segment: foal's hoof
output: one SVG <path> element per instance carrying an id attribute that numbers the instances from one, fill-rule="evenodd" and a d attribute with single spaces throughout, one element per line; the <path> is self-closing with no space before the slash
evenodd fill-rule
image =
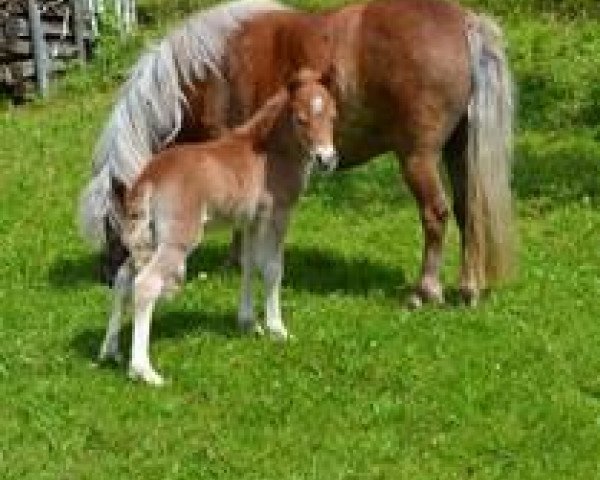
<path id="1" fill-rule="evenodd" d="M 103 347 L 100 352 L 98 356 L 97 361 L 99 364 L 104 363 L 110 363 L 121 364 L 123 361 L 123 357 L 122 353 L 118 350 L 113 350 Z"/>
<path id="2" fill-rule="evenodd" d="M 268 328 L 267 326 L 269 337 L 273 340 L 279 342 L 285 342 L 293 337 L 291 337 L 291 336 L 284 327 L 280 328 Z"/>
<path id="3" fill-rule="evenodd" d="M 165 381 L 155 370 L 148 366 L 146 367 L 138 367 L 131 365 L 128 374 L 129 378 L 135 381 L 141 381 L 145 383 L 153 386 L 160 387 L 164 385 Z"/>
<path id="4" fill-rule="evenodd" d="M 466 306 L 473 308 L 477 306 L 479 301 L 479 292 L 475 289 L 468 287 L 460 287 L 460 297 Z"/>
<path id="5" fill-rule="evenodd" d="M 264 331 L 260 324 L 253 320 L 239 320 L 238 323 L 240 331 L 244 334 L 251 335 L 260 336 L 264 336 Z"/>

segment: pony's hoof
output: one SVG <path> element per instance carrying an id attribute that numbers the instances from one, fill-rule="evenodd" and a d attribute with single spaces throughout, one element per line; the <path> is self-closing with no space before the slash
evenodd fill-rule
<path id="1" fill-rule="evenodd" d="M 260 324 L 253 320 L 242 319 L 238 321 L 239 328 L 242 333 L 249 335 L 262 336 L 264 335 L 264 331 Z"/>
<path id="2" fill-rule="evenodd" d="M 423 305 L 423 301 L 418 293 L 414 292 L 410 296 L 407 303 L 408 307 L 412 310 L 415 310 L 420 309 Z"/>
<path id="3" fill-rule="evenodd" d="M 431 288 L 424 286 L 422 286 L 412 293 L 408 300 L 408 304 L 409 308 L 414 309 L 418 309 L 427 303 L 435 305 L 444 305 L 444 298 L 442 290 L 440 287 L 435 288 Z"/>
<path id="4" fill-rule="evenodd" d="M 131 365 L 128 374 L 129 378 L 135 381 L 141 381 L 145 383 L 153 386 L 160 387 L 165 384 L 163 377 L 158 374 L 153 368 L 149 366 L 145 367 L 138 367 Z"/>

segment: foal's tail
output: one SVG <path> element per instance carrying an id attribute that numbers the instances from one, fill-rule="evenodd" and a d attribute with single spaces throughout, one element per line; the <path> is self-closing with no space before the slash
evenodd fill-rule
<path id="1" fill-rule="evenodd" d="M 469 25 L 468 38 L 472 68 L 473 90 L 468 112 L 467 181 L 466 249 L 467 264 L 471 265 L 473 278 L 480 288 L 507 277 L 512 272 L 514 264 L 514 240 L 513 236 L 511 187 L 513 98 L 512 83 L 504 48 L 503 36 L 500 27 L 491 19 L 481 15 L 473 18 L 473 23 Z"/>

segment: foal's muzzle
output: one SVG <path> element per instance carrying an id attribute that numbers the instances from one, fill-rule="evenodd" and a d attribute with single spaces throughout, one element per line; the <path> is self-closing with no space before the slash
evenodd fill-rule
<path id="1" fill-rule="evenodd" d="M 320 170 L 327 172 L 332 172 L 337 168 L 338 162 L 338 154 L 333 146 L 326 146 L 324 147 L 319 147 L 314 150 L 312 154 L 313 158 L 316 162 Z"/>

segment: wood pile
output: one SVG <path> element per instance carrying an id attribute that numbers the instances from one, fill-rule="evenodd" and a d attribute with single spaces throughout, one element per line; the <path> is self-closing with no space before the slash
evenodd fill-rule
<path id="1" fill-rule="evenodd" d="M 77 58 L 84 62 L 91 53 L 94 41 L 98 33 L 98 18 L 106 8 L 104 0 L 0 0 L 0 88 L 8 90 L 17 98 L 23 98 L 27 93 L 36 89 L 44 96 L 47 94 L 49 81 L 58 74 L 65 71 L 68 61 Z M 135 22 L 135 1 L 113 0 L 110 6 L 121 26 L 123 33 L 127 33 Z"/>

